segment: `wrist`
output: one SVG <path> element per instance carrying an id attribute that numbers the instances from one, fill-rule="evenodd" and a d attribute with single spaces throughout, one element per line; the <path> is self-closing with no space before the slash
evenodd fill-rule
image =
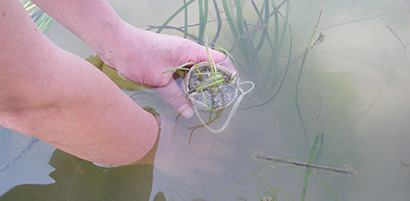
<path id="1" fill-rule="evenodd" d="M 110 62 L 113 56 L 112 52 L 118 42 L 118 39 L 126 24 L 121 18 L 117 17 L 118 18 L 103 19 L 104 28 L 102 32 L 94 31 L 86 36 L 82 39 L 96 54 L 100 56 L 100 57 L 107 65 L 112 66 Z"/>

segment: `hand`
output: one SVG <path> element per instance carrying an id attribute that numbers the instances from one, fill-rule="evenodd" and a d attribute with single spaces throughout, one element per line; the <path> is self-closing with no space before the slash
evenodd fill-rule
<path id="1" fill-rule="evenodd" d="M 208 61 L 208 56 L 205 47 L 197 44 L 192 41 L 180 37 L 155 33 L 136 28 L 124 22 L 124 24 L 118 33 L 113 45 L 106 51 L 105 55 L 100 55 L 104 62 L 117 70 L 123 76 L 128 79 L 146 86 L 152 87 L 156 91 L 172 106 L 179 112 L 186 117 L 192 116 L 193 111 L 187 100 L 183 95 L 184 93 L 181 88 L 177 85 L 173 77 L 174 72 L 161 74 L 173 67 L 176 67 L 189 62 L 199 63 L 204 61 Z M 227 56 L 217 51 L 210 49 L 209 51 L 215 62 L 220 64 L 233 71 L 236 71 Z"/>

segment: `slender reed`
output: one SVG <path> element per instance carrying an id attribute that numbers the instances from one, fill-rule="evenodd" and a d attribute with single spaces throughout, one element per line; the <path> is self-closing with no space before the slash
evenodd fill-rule
<path id="1" fill-rule="evenodd" d="M 203 44 L 204 40 L 205 31 L 207 23 L 208 13 L 208 0 L 202 1 L 203 0 L 198 0 L 199 14 L 199 27 L 198 40 L 198 44 Z"/>
<path id="2" fill-rule="evenodd" d="M 233 38 L 238 38 L 239 35 L 234 23 L 234 22 L 230 13 L 229 7 L 227 1 L 228 0 L 222 0 L 224 10 L 226 18 L 226 20 L 227 20 L 233 36 L 235 37 Z"/>
<path id="3" fill-rule="evenodd" d="M 184 9 L 184 30 L 183 28 L 184 34 L 184 38 L 187 38 L 188 34 L 188 9 L 186 6 Z M 184 5 L 186 4 L 186 0 L 182 0 L 184 1 Z"/>
<path id="4" fill-rule="evenodd" d="M 291 60 L 293 48 L 293 36 L 291 26 L 287 19 L 283 15 L 279 10 L 278 13 L 284 20 L 289 30 L 289 34 L 290 38 L 288 58 L 285 70 L 282 78 L 277 89 L 271 98 L 264 102 L 260 104 L 249 107 L 242 108 L 239 110 L 244 110 L 263 106 L 269 103 L 275 99 L 279 93 L 283 85 L 285 79 L 287 75 L 289 69 L 291 65 Z M 275 7 L 274 9 L 276 9 Z M 270 75 L 269 73 L 268 75 Z"/>
<path id="5" fill-rule="evenodd" d="M 321 135 L 323 135 L 322 131 L 321 133 L 320 131 L 316 136 L 310 152 L 308 161 L 307 165 L 308 165 L 305 172 L 304 183 L 302 191 L 301 200 L 302 201 L 306 200 L 305 199 L 307 189 L 307 185 L 308 179 L 310 173 L 312 161 L 313 161 L 314 155 L 316 148 L 318 142 Z"/>
<path id="6" fill-rule="evenodd" d="M 170 22 L 181 12 L 187 8 L 187 6 L 188 6 L 196 0 L 191 0 L 185 3 L 176 11 L 161 25 L 156 32 L 156 33 L 160 33 L 169 23 Z"/>
<path id="7" fill-rule="evenodd" d="M 301 122 L 305 138 L 307 148 L 309 143 L 307 130 L 302 115 L 298 100 L 299 94 L 299 90 L 300 82 L 303 71 L 306 58 L 309 51 L 318 27 L 320 21 L 323 14 L 324 8 L 324 2 L 322 2 L 318 17 L 310 38 L 305 50 L 304 54 L 299 71 L 297 78 L 295 92 L 295 103 L 299 118 L 300 122 Z"/>
<path id="8" fill-rule="evenodd" d="M 407 53 L 406 45 L 404 43 L 398 35 L 394 32 L 392 28 L 389 27 L 391 26 L 385 25 L 388 30 L 394 35 L 401 45 L 402 47 L 404 56 L 402 61 L 391 69 L 391 73 L 393 72 L 399 67 L 406 61 Z"/>
<path id="9" fill-rule="evenodd" d="M 255 51 L 253 57 L 256 58 L 258 53 L 261 49 L 261 48 L 265 41 L 265 38 L 268 37 L 268 33 L 267 29 L 264 29 L 263 31 L 259 42 L 255 49 Z M 269 15 L 269 1 L 267 0 L 264 1 L 265 9 L 264 13 L 265 15 L 263 21 L 263 23 L 267 25 L 268 26 L 270 18 Z M 277 51 L 275 47 L 272 47 L 273 51 Z M 275 19 L 275 23 L 278 23 L 277 19 Z M 278 24 L 275 24 L 275 28 L 277 25 Z M 275 33 L 275 38 L 277 37 Z M 254 8 L 256 8 L 255 5 Z M 261 16 L 258 17 L 261 18 Z"/>
<path id="10" fill-rule="evenodd" d="M 211 48 L 214 48 L 214 44 L 215 45 L 220 33 L 222 26 L 222 20 L 220 14 L 219 8 L 218 7 L 217 2 L 218 1 L 214 0 L 213 1 L 214 6 L 217 19 L 217 30 L 214 37 L 212 42 L 211 44 Z"/>

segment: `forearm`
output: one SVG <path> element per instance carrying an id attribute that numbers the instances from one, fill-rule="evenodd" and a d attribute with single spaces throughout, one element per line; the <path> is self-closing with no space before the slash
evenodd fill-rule
<path id="1" fill-rule="evenodd" d="M 102 73 L 86 61 L 57 47 L 42 34 L 25 12 L 19 1 L 0 1 L 0 22 L 2 26 L 0 33 L 1 42 L 0 47 L 0 125 L 41 139 L 64 151 L 90 161 L 108 165 L 119 165 L 134 162 L 147 154 L 154 144 L 158 133 L 158 125 L 154 117 L 136 104 Z"/>
<path id="2" fill-rule="evenodd" d="M 137 161 L 150 151 L 158 134 L 158 125 L 154 117 L 137 105 L 102 74 L 83 60 L 64 51 L 61 56 L 62 60 L 60 67 L 68 70 L 59 72 L 53 72 L 54 79 L 48 81 L 47 86 L 35 86 L 45 89 L 40 95 L 51 98 L 42 103 L 37 101 L 33 103 L 26 100 L 27 106 L 19 107 L 9 113 L 13 119 L 9 123 L 11 128 L 32 136 L 37 137 L 64 151 L 90 161 L 108 165 L 122 165 Z M 34 93 L 30 98 L 38 99 Z M 24 83 L 28 87 L 31 83 Z"/>
<path id="3" fill-rule="evenodd" d="M 124 22 L 115 12 L 106 0 L 31 0 L 44 11 L 86 43 L 92 49 L 99 55 L 105 55 L 110 51 L 109 48 L 114 42 L 114 40 L 124 24 Z"/>

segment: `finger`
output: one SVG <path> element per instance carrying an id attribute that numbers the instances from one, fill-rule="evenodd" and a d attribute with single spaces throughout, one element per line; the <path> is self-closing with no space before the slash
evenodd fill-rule
<path id="1" fill-rule="evenodd" d="M 174 109 L 185 117 L 188 118 L 192 117 L 193 113 L 194 113 L 192 108 L 188 101 L 184 96 L 184 94 L 182 90 L 177 84 L 175 81 L 171 81 L 171 83 L 166 86 L 159 88 L 154 88 L 154 89 L 167 103 L 171 105 Z"/>
<path id="2" fill-rule="evenodd" d="M 220 65 L 226 68 L 231 71 L 236 72 L 238 72 L 237 71 L 231 61 L 228 56 L 218 51 L 214 50 L 210 50 L 210 53 L 212 57 L 213 58 L 215 63 Z"/>
<path id="3" fill-rule="evenodd" d="M 184 61 L 191 61 L 195 63 L 206 62 L 204 61 L 209 61 L 207 52 L 205 49 L 205 47 L 197 44 L 191 48 L 189 48 L 189 53 L 187 54 L 191 56 Z M 224 54 L 218 51 L 211 49 L 209 49 L 210 56 L 211 56 L 215 63 L 216 63 L 227 68 L 227 69 L 231 71 L 238 72 L 237 71 L 227 55 Z"/>

